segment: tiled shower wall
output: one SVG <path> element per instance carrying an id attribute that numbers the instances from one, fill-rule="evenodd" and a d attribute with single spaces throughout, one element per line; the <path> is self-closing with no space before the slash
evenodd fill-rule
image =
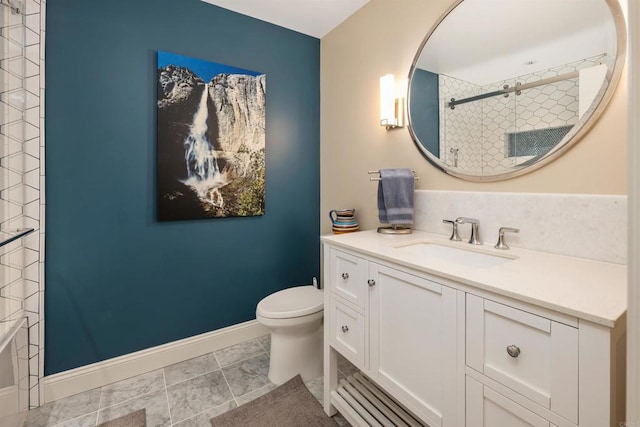
<path id="1" fill-rule="evenodd" d="M 0 231 L 12 234 L 19 228 L 34 228 L 36 232 L 0 248 L 0 298 L 12 302 L 4 306 L 13 308 L 0 311 L 0 323 L 23 309 L 28 318 L 29 332 L 29 371 L 30 407 L 38 407 L 41 403 L 41 384 L 44 368 L 43 348 L 44 252 L 44 85 L 45 0 L 10 0 L 11 5 L 19 7 L 21 13 L 16 13 L 6 5 L 0 6 Z"/>
<path id="2" fill-rule="evenodd" d="M 482 94 L 483 90 L 482 86 L 441 74 L 439 78 L 440 116 L 440 138 L 440 157 L 448 165 L 460 168 L 469 171 L 476 171 L 482 175 L 482 144 L 477 143 L 482 140 L 482 104 L 478 102 L 471 102 L 456 106 L 454 110 L 446 107 L 446 103 L 452 98 L 461 99 Z"/>
<path id="3" fill-rule="evenodd" d="M 444 75 L 439 77 L 441 106 L 440 118 L 442 123 L 440 139 L 440 150 L 442 159 L 449 165 L 453 165 L 453 158 L 450 152 L 451 148 L 458 148 L 458 167 L 485 175 L 498 173 L 528 159 L 530 157 L 509 157 L 506 152 L 506 138 L 508 133 L 550 128 L 575 124 L 578 120 L 578 77 L 525 90 L 519 96 L 512 93 L 507 97 L 497 96 L 456 106 L 454 110 L 444 107 L 445 103 L 452 98 L 460 99 L 479 94 L 499 90 L 505 85 L 513 86 L 518 82 L 523 84 L 532 82 L 605 63 L 611 68 L 611 58 L 603 54 L 593 57 L 510 79 L 480 86 Z"/>

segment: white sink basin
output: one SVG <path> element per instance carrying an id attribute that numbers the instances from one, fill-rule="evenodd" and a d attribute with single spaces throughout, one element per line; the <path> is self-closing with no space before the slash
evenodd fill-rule
<path id="1" fill-rule="evenodd" d="M 433 258 L 470 267 L 474 267 L 479 268 L 496 266 L 513 260 L 518 258 L 514 256 L 490 253 L 476 249 L 477 248 L 470 249 L 432 242 L 414 242 L 396 246 L 397 250 L 410 254 L 423 256 L 426 261 Z M 461 245 L 466 243 L 460 242 Z"/>

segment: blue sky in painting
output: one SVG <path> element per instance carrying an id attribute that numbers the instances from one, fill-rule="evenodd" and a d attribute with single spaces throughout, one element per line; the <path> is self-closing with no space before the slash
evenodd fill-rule
<path id="1" fill-rule="evenodd" d="M 157 57 L 158 69 L 168 65 L 172 65 L 186 67 L 205 81 L 208 82 L 215 76 L 222 73 L 235 74 L 244 74 L 254 76 L 260 75 L 264 73 L 239 68 L 199 59 L 162 51 L 158 51 Z"/>

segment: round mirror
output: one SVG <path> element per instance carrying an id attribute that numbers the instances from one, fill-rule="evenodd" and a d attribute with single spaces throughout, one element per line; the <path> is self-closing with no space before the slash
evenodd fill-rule
<path id="1" fill-rule="evenodd" d="M 626 40 L 623 14 L 617 0 L 460 0 L 442 16 L 424 40 L 414 60 L 409 77 L 408 109 L 409 129 L 415 144 L 430 162 L 448 174 L 471 181 L 497 181 L 533 171 L 562 155 L 585 134 L 604 109 L 619 81 L 623 66 Z"/>

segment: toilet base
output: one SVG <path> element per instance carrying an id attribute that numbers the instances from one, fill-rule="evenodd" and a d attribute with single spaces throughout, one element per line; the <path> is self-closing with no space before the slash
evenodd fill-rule
<path id="1" fill-rule="evenodd" d="M 305 325 L 304 331 L 292 331 L 288 328 L 282 330 L 272 329 L 271 335 L 270 362 L 268 377 L 270 381 L 277 385 L 282 384 L 300 373 L 303 381 L 308 381 L 323 375 L 323 335 L 322 316 L 320 319 L 310 324 Z"/>

